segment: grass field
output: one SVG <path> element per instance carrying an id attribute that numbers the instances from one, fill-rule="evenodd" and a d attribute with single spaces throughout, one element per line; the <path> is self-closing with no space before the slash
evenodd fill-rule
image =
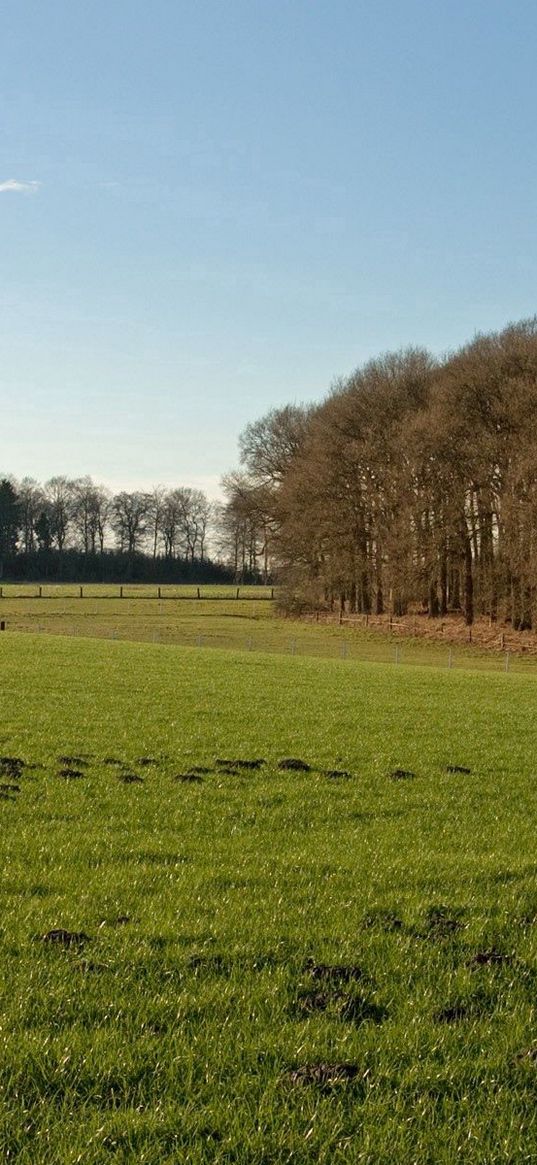
<path id="1" fill-rule="evenodd" d="M 80 590 L 82 586 L 83 598 L 107 600 L 123 597 L 124 602 L 134 598 L 143 599 L 153 599 L 160 593 L 163 600 L 175 600 L 204 599 L 234 601 L 238 599 L 266 601 L 274 597 L 274 590 L 273 586 L 253 585 L 238 585 L 196 584 L 180 585 L 164 584 L 160 587 L 156 584 L 85 584 L 74 583 L 70 584 L 24 583 L 3 583 L 2 588 L 2 597 L 29 600 L 41 598 L 40 600 L 73 598 L 80 599 Z"/>
<path id="2" fill-rule="evenodd" d="M 1 738 L 3 867 L 0 1140 L 2 1159 L 28 1165 L 114 1162 L 237 1165 L 355 1165 L 497 1165 L 537 1160 L 537 1027 L 536 688 L 530 677 L 310 658 L 6 632 L 0 638 L 3 687 Z M 283 758 L 301 758 L 311 771 L 277 768 Z M 263 760 L 256 769 L 216 762 Z"/>
<path id="3" fill-rule="evenodd" d="M 162 586 L 159 601 L 156 586 L 124 586 L 124 597 L 119 599 L 119 585 L 84 585 L 82 600 L 77 585 L 43 586 L 40 599 L 37 584 L 4 585 L 0 605 L 0 618 L 5 619 L 8 630 L 138 641 L 204 647 L 386 662 L 399 662 L 457 668 L 470 666 L 494 671 L 513 670 L 537 676 L 537 660 L 529 655 L 505 654 L 483 650 L 478 645 L 468 646 L 386 634 L 386 629 L 342 626 L 285 619 L 276 614 L 271 587 L 240 587 L 237 601 L 237 587 L 201 586 L 198 600 L 196 586 L 182 587 Z"/>

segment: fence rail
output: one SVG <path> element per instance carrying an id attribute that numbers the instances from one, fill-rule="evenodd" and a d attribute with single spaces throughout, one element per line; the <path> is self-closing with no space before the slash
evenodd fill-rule
<path id="1" fill-rule="evenodd" d="M 197 586 L 192 587 L 192 594 L 170 593 L 165 584 L 151 589 L 147 584 L 118 584 L 113 593 L 102 593 L 99 588 L 99 584 L 77 585 L 63 584 L 36 584 L 29 594 L 29 587 L 19 590 L 9 584 L 0 586 L 0 599 L 32 600 L 41 599 L 71 599 L 75 598 L 97 600 L 125 599 L 174 601 L 241 601 L 270 602 L 274 600 L 275 587 L 259 588 L 271 593 L 255 594 L 250 587 L 230 587 L 228 593 L 211 593 L 209 583 L 209 593 L 201 587 Z M 175 584 L 168 584 L 169 588 L 173 588 Z"/>
<path id="2" fill-rule="evenodd" d="M 402 665 L 439 668 L 449 670 L 467 670 L 500 673 L 516 673 L 537 678 L 537 661 L 529 657 L 522 657 L 508 651 L 501 653 L 479 653 L 473 656 L 463 650 L 458 655 L 453 646 L 446 644 L 444 651 L 406 648 L 402 641 L 394 643 L 388 639 L 355 641 L 339 638 L 322 643 L 306 637 L 294 638 L 287 633 L 276 638 L 263 633 L 242 635 L 217 632 L 211 630 L 162 627 L 157 624 L 134 633 L 126 625 L 116 624 L 92 629 L 81 625 L 77 626 L 66 623 L 61 627 L 36 623 L 33 627 L 11 627 L 19 633 L 134 642 L 213 650 L 223 649 L 239 652 L 286 655 L 300 659 L 316 658 L 339 660 L 343 662 L 391 664 L 398 668 Z M 1 619 L 0 631 L 10 630 L 9 621 Z"/>
<path id="3" fill-rule="evenodd" d="M 479 617 L 472 625 L 465 625 L 463 621 L 454 622 L 448 617 L 431 619 L 425 614 L 403 616 L 387 615 L 357 614 L 339 611 L 320 612 L 305 617 L 308 621 L 323 625 L 382 633 L 394 640 L 416 639 L 437 644 L 444 642 L 455 647 L 471 646 L 479 649 L 493 651 L 497 654 L 508 653 L 533 654 L 537 659 L 537 634 L 535 630 L 522 632 L 512 628 L 507 622 L 501 630 L 496 622 Z"/>

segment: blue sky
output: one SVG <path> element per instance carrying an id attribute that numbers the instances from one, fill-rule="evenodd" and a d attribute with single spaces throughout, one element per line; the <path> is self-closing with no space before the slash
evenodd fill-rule
<path id="1" fill-rule="evenodd" d="M 115 486 L 198 484 L 214 495 L 220 475 L 236 463 L 236 438 L 244 424 L 283 402 L 320 399 L 334 379 L 380 351 L 416 342 L 439 352 L 536 310 L 537 236 L 536 80 L 537 5 L 531 0 L 214 0 L 4 0 L 0 17 L 0 472 L 37 476 L 90 474 Z"/>

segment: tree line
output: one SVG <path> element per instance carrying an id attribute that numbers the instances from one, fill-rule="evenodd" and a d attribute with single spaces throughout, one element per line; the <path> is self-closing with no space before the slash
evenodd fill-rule
<path id="1" fill-rule="evenodd" d="M 236 557 L 268 571 L 278 565 L 287 610 L 305 610 L 338 605 L 353 612 L 403 614 L 420 608 L 434 618 L 459 611 L 470 626 L 477 615 L 509 621 L 518 629 L 530 629 L 537 623 L 537 322 L 536 318 L 508 326 L 499 333 L 480 335 L 459 350 L 437 359 L 421 348 L 411 348 L 375 358 L 335 384 L 320 405 L 277 408 L 246 428 L 240 439 L 240 468 L 224 479 L 226 500 L 221 517 L 234 540 Z"/>
<path id="2" fill-rule="evenodd" d="M 215 562 L 208 553 L 208 537 L 216 511 L 202 490 L 185 487 L 166 489 L 158 486 L 150 492 L 137 491 L 113 493 L 88 477 L 72 479 L 59 475 L 42 484 L 27 476 L 20 481 L 8 476 L 0 480 L 0 573 L 2 577 L 24 578 L 79 579 L 110 581 L 125 579 L 155 581 L 223 581 L 233 576 L 225 562 Z"/>

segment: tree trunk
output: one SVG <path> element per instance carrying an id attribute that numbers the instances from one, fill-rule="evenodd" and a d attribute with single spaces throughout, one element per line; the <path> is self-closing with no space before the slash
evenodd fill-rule
<path id="1" fill-rule="evenodd" d="M 466 532 L 464 539 L 464 610 L 465 622 L 467 626 L 472 626 L 474 619 L 474 591 L 473 570 L 472 547 L 470 538 Z"/>
<path id="2" fill-rule="evenodd" d="M 436 580 L 429 585 L 428 602 L 428 615 L 432 618 L 437 618 L 439 614 L 439 606 L 437 586 Z"/>
<path id="3" fill-rule="evenodd" d="M 440 615 L 443 617 L 447 615 L 448 607 L 448 576 L 447 553 L 446 547 L 444 546 L 441 553 L 440 572 Z"/>

